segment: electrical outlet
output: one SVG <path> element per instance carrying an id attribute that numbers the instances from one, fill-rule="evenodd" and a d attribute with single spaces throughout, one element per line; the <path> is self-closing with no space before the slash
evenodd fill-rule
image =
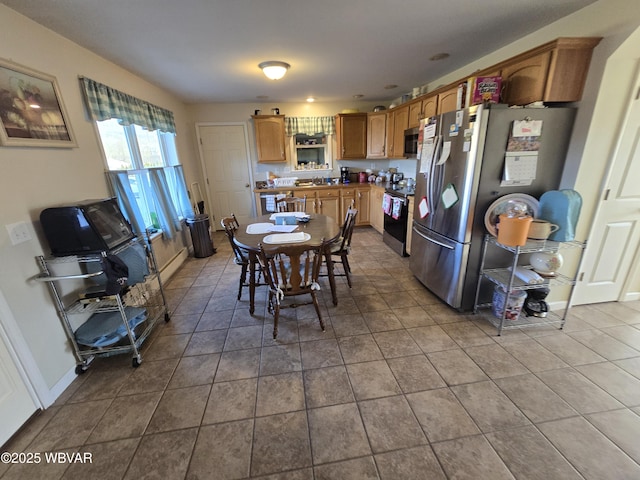
<path id="1" fill-rule="evenodd" d="M 29 232 L 28 226 L 26 222 L 16 222 L 18 223 L 9 224 L 5 225 L 10 237 L 12 245 L 17 245 L 21 243 L 26 242 L 33 238 Z"/>

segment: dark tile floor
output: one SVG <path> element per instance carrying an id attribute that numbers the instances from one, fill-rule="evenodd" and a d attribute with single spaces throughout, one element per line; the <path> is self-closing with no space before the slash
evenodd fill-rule
<path id="1" fill-rule="evenodd" d="M 573 308 L 564 331 L 548 328 L 507 331 L 500 338 L 482 316 L 458 313 L 441 304 L 411 276 L 407 261 L 388 251 L 377 233 L 368 228 L 356 230 L 351 257 L 354 281 L 352 290 L 339 278 L 339 306 L 333 306 L 325 283 L 321 300 L 327 331 L 321 333 L 312 307 L 284 310 L 277 342 L 272 339 L 272 318 L 265 313 L 265 296 L 262 290 L 256 316 L 248 315 L 247 292 L 236 302 L 238 271 L 225 238 L 216 233 L 217 254 L 204 260 L 191 258 L 165 287 L 173 313 L 171 322 L 161 325 L 145 347 L 143 364 L 131 369 L 129 356 L 100 359 L 65 392 L 53 406 L 31 421 L 9 446 L 11 451 L 91 453 L 93 464 L 46 464 L 0 467 L 3 479 L 243 479 L 247 478 L 316 480 L 363 479 L 580 479 L 640 479 L 640 302 L 601 304 Z"/>

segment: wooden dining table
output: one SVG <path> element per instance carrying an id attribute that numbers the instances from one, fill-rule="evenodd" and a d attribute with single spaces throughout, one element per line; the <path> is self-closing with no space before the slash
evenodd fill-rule
<path id="1" fill-rule="evenodd" d="M 250 299 L 250 313 L 254 314 L 255 304 L 255 288 L 256 284 L 255 267 L 260 245 L 264 243 L 264 237 L 277 232 L 255 233 L 246 233 L 252 224 L 276 223 L 271 219 L 273 214 L 267 214 L 255 218 L 247 225 L 237 229 L 234 235 L 234 242 L 241 248 L 247 251 L 249 256 L 250 279 L 249 283 Z M 334 218 L 325 215 L 312 213 L 308 222 L 297 222 L 297 227 L 293 233 L 301 232 L 309 234 L 310 238 L 305 241 L 295 243 L 314 246 L 320 246 L 323 242 L 330 242 L 335 240 L 340 236 L 341 228 Z M 331 260 L 331 252 L 328 250 L 323 252 L 327 267 L 327 273 L 331 289 L 333 304 L 337 306 L 337 297 L 333 264 Z"/>

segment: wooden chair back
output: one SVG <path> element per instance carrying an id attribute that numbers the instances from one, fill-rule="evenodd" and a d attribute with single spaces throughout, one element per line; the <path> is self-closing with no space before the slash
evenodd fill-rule
<path id="1" fill-rule="evenodd" d="M 306 194 L 302 198 L 294 197 L 287 197 L 277 201 L 276 205 L 278 212 L 306 212 Z"/>
<path id="2" fill-rule="evenodd" d="M 234 241 L 235 232 L 239 229 L 239 223 L 237 219 L 233 213 L 228 217 L 223 217 L 221 220 L 221 224 L 230 243 L 235 256 L 235 260 L 236 264 L 246 264 L 248 260 L 246 255 Z"/>
<path id="3" fill-rule="evenodd" d="M 324 246 L 315 246 L 295 244 L 284 244 L 266 250 L 262 244 L 259 251 L 258 258 L 270 288 L 274 291 L 281 292 L 281 295 L 290 296 L 306 294 L 320 288 L 317 284 Z"/>

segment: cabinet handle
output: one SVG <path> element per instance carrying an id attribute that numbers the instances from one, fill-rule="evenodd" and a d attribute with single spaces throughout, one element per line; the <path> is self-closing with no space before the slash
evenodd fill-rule
<path id="1" fill-rule="evenodd" d="M 362 196 L 361 192 L 358 192 L 358 198 L 361 198 Z"/>

